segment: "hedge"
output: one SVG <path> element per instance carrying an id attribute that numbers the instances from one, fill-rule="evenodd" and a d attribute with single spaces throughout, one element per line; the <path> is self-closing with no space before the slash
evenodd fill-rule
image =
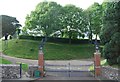
<path id="1" fill-rule="evenodd" d="M 20 34 L 19 39 L 23 39 L 34 40 L 42 40 L 43 37 L 35 36 L 23 35 L 21 35 Z"/>
<path id="2" fill-rule="evenodd" d="M 51 37 L 47 37 L 47 41 L 49 42 L 62 43 L 69 43 L 69 39 L 67 38 L 61 38 Z M 37 36 L 31 36 L 25 35 L 21 35 L 20 34 L 19 39 L 23 39 L 34 40 L 42 40 L 43 37 Z M 90 43 L 89 39 L 71 39 L 71 43 L 74 44 L 85 44 Z M 99 39 L 98 42 L 100 42 Z M 93 42 L 94 44 L 94 39 Z"/>

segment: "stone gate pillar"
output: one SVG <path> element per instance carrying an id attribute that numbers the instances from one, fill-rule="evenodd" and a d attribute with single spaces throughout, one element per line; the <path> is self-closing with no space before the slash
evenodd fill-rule
<path id="1" fill-rule="evenodd" d="M 99 52 L 95 52 L 94 55 L 94 60 L 95 64 L 94 62 L 95 68 L 95 76 L 100 76 L 101 74 L 101 70 L 100 57 L 101 53 Z"/>
<path id="2" fill-rule="evenodd" d="M 44 54 L 42 50 L 39 50 L 38 63 L 38 70 L 39 70 L 41 74 L 40 75 L 42 78 L 44 75 Z"/>

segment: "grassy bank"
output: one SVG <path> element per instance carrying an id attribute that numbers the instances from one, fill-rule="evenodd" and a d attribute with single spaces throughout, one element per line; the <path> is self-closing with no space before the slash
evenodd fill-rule
<path id="1" fill-rule="evenodd" d="M 75 45 L 71 44 L 72 45 L 67 44 L 53 43 L 48 42 L 45 44 L 44 51 L 44 56 L 46 60 L 63 60 L 78 59 L 82 59 L 89 58 L 93 57 L 94 49 L 94 45 L 88 44 L 78 44 L 80 45 L 75 44 L 77 45 L 73 44 Z M 34 59 L 38 59 L 38 49 L 40 41 L 28 40 L 9 40 L 8 43 L 8 47 L 7 49 L 3 51 L 3 53 L 8 55 L 21 58 Z M 4 50 L 4 45 L 3 48 Z"/>
<path id="2" fill-rule="evenodd" d="M 11 62 L 0 57 L 0 64 L 13 64 Z"/>
<path id="3" fill-rule="evenodd" d="M 0 51 L 2 51 L 2 40 L 0 38 Z"/>

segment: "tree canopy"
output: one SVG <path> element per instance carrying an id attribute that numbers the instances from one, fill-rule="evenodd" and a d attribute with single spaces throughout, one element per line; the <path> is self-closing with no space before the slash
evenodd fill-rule
<path id="1" fill-rule="evenodd" d="M 59 5 L 55 2 L 42 2 L 37 5 L 35 10 L 30 13 L 32 14 L 28 15 L 27 15 L 25 24 L 25 28 L 29 29 L 30 30 L 36 30 L 42 32 L 40 33 L 44 35 L 42 36 L 50 36 L 50 35 L 54 30 L 55 29 L 59 29 L 59 25 L 58 27 L 60 20 L 59 22 L 61 13 L 60 10 L 61 12 L 61 6 Z"/>
<path id="2" fill-rule="evenodd" d="M 11 35 L 15 34 L 16 30 L 16 28 L 22 26 L 18 23 L 20 22 L 14 17 L 4 15 L 0 15 L 0 20 L 2 28 L 2 36 L 1 37 L 5 35 L 7 33 Z"/>
<path id="3" fill-rule="evenodd" d="M 73 5 L 67 5 L 63 7 L 55 2 L 42 2 L 37 5 L 35 10 L 30 13 L 30 15 L 27 15 L 24 29 L 35 30 L 39 31 L 44 36 L 51 36 L 54 32 L 59 31 L 61 35 L 61 37 L 77 38 L 79 34 L 80 37 L 82 32 L 83 33 L 85 30 L 83 15 L 83 11 L 82 9 L 77 7 Z M 68 31 L 68 26 L 69 28 L 70 31 Z"/>
<path id="4" fill-rule="evenodd" d="M 97 35 L 101 34 L 100 33 L 100 31 L 102 27 L 102 20 L 104 8 L 103 10 L 102 5 L 100 5 L 100 4 L 95 2 L 94 4 L 89 7 L 89 8 L 84 11 L 86 13 L 87 19 L 86 21 L 88 21 L 88 26 L 89 30 L 88 31 L 90 40 L 92 40 L 93 33 L 94 34 L 96 34 L 96 38 L 97 40 Z"/>
<path id="5" fill-rule="evenodd" d="M 101 37 L 101 41 L 104 45 L 103 53 L 105 57 L 111 65 L 113 64 L 117 64 L 118 62 L 119 60 L 120 62 L 120 0 L 119 2 L 115 2 L 109 3 L 111 2 L 105 2 L 104 5 L 106 5 L 104 16 L 103 23 L 103 27 L 102 29 L 100 39 Z"/>

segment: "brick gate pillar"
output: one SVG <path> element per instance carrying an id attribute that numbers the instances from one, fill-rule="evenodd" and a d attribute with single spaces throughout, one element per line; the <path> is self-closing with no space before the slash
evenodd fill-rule
<path id="1" fill-rule="evenodd" d="M 43 77 L 44 75 L 44 54 L 42 50 L 39 50 L 38 63 L 38 70 L 40 71 L 41 75 L 39 76 Z"/>
<path id="2" fill-rule="evenodd" d="M 95 64 L 94 62 L 95 68 L 95 76 L 100 76 L 101 74 L 101 70 L 100 57 L 101 53 L 99 52 L 95 52 L 94 55 L 94 60 Z"/>

